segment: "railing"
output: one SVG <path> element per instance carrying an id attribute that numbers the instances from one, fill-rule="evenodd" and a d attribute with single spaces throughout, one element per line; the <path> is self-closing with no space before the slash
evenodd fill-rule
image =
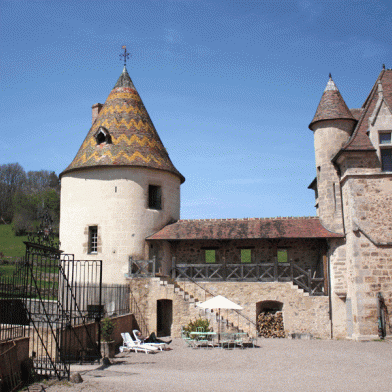
<path id="1" fill-rule="evenodd" d="M 143 277 L 147 276 L 151 276 L 155 277 L 157 267 L 156 263 L 156 259 L 155 256 L 150 260 L 134 260 L 130 255 L 128 263 L 128 273 L 126 277 L 136 277 L 140 276 Z"/>
<path id="2" fill-rule="evenodd" d="M 249 329 L 248 330 L 250 335 L 251 333 L 252 326 L 254 329 L 254 337 L 258 336 L 257 335 L 257 331 L 255 322 L 254 322 L 246 316 L 242 314 L 239 310 L 234 309 L 230 309 L 230 311 L 235 313 L 237 315 L 238 319 L 241 318 L 241 320 L 245 320 L 244 324 L 248 324 Z M 207 298 L 207 294 L 212 297 L 216 295 L 204 287 L 199 284 L 198 282 L 191 278 L 186 278 L 186 281 L 196 286 L 204 292 L 204 302 Z M 184 281 L 184 292 L 186 291 L 187 293 L 192 295 L 195 298 L 197 298 L 197 294 L 195 294 L 195 291 L 192 293 L 189 292 L 189 283 L 187 289 Z M 174 268 L 174 273 L 179 272 L 175 266 Z M 239 330 L 240 329 L 239 324 L 237 327 L 233 325 L 233 327 Z M 229 322 L 228 317 L 226 320 L 227 324 Z M 221 320 L 218 321 L 221 322 Z"/>
<path id="3" fill-rule="evenodd" d="M 292 261 L 287 263 L 275 262 L 270 263 L 224 264 L 176 264 L 173 259 L 172 268 L 172 278 L 178 280 L 186 279 L 196 281 L 240 281 L 271 282 L 292 282 L 305 291 L 313 295 L 325 295 L 324 286 L 324 278 L 320 277 L 313 277 L 311 269 L 305 270 Z"/>
<path id="4" fill-rule="evenodd" d="M 0 276 L 0 341 L 12 340 L 17 338 L 26 336 L 29 329 L 29 317 L 26 308 L 26 270 L 24 261 L 19 263 L 13 275 L 9 276 Z"/>

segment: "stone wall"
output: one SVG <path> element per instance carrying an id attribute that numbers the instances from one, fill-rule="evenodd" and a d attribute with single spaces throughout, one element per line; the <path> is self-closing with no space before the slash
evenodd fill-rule
<path id="1" fill-rule="evenodd" d="M 297 288 L 290 283 L 228 282 L 200 282 L 201 285 L 215 295 L 222 295 L 243 307 L 243 314 L 255 323 L 257 316 L 256 312 L 257 304 L 263 301 L 278 301 L 283 303 L 283 317 L 286 334 L 293 333 L 309 333 L 316 337 L 325 338 L 330 338 L 329 303 L 327 296 L 316 296 L 312 297 Z M 139 307 L 143 313 L 150 331 L 156 331 L 157 321 L 157 301 L 161 299 L 172 300 L 173 312 L 173 322 L 171 332 L 172 337 L 180 337 L 181 326 L 187 325 L 190 320 L 201 316 L 205 316 L 203 311 L 194 304 L 184 300 L 183 296 L 176 292 L 172 284 L 163 285 L 159 278 L 135 278 L 128 280 Z M 195 297 L 202 301 L 210 298 L 199 288 L 191 282 L 179 282 L 178 284 Z M 254 335 L 254 326 L 249 331 L 249 323 L 240 318 L 240 327 Z M 233 313 L 228 315 L 232 322 L 237 323 L 239 317 Z M 217 325 L 212 315 L 211 320 L 214 330 L 217 330 Z M 226 311 L 222 311 L 222 316 L 226 317 Z M 211 316 L 207 314 L 207 318 Z"/>
<path id="2" fill-rule="evenodd" d="M 341 204 L 341 198 L 339 176 L 335 167 L 331 160 L 340 149 L 348 140 L 353 130 L 354 124 L 352 120 L 343 120 L 339 121 L 320 121 L 313 125 L 314 135 L 315 156 L 316 162 L 318 197 L 317 201 L 318 205 L 318 214 L 323 225 L 329 230 L 336 232 L 343 233 L 343 224 Z"/>
<path id="3" fill-rule="evenodd" d="M 345 220 L 346 244 L 347 296 L 346 300 L 347 314 L 347 335 L 356 339 L 376 338 L 378 334 L 377 303 L 377 293 L 381 291 L 390 313 L 392 308 L 392 191 L 392 179 L 390 174 L 386 173 L 375 174 L 372 169 L 363 169 L 360 173 L 359 168 L 355 174 L 347 174 L 342 180 L 342 185 L 344 201 L 343 207 Z M 392 326 L 388 325 L 387 333 L 392 333 Z"/>

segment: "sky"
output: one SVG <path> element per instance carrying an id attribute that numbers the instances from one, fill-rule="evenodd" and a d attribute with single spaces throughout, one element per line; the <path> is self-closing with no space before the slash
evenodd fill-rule
<path id="1" fill-rule="evenodd" d="M 122 71 L 121 48 L 125 44 L 132 57 L 127 61 L 127 69 L 175 166 L 187 178 L 181 189 L 181 219 L 238 218 L 290 216 L 315 216 L 314 192 L 307 188 L 315 176 L 313 133 L 307 128 L 314 115 L 330 73 L 350 109 L 362 106 L 384 64 L 392 69 L 392 2 L 373 0 L 292 0 L 100 0 L 0 0 L 0 164 L 19 162 L 26 171 L 43 169 L 60 173 L 71 163 L 91 126 L 91 106 L 98 102 L 104 103 Z"/>

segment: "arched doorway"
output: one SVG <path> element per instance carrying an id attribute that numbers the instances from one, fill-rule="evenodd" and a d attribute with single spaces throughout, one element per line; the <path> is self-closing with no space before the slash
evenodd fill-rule
<path id="1" fill-rule="evenodd" d="M 278 301 L 273 301 L 261 301 L 256 304 L 256 313 L 257 329 L 259 336 L 267 337 L 280 338 L 284 338 L 285 336 L 282 309 L 283 311 L 283 303 Z"/>
<path id="2" fill-rule="evenodd" d="M 172 300 L 162 299 L 157 301 L 157 337 L 167 336 L 171 336 L 172 317 L 173 315 L 172 304 Z"/>

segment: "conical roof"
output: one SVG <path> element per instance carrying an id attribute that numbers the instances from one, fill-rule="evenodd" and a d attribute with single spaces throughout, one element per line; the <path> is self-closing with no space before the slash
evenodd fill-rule
<path id="1" fill-rule="evenodd" d="M 330 74 L 327 85 L 324 91 L 314 117 L 312 121 L 309 125 L 309 128 L 312 129 L 312 127 L 316 122 L 324 120 L 349 119 L 350 120 L 356 121 L 352 114 L 348 108 L 332 78 Z"/>
<path id="2" fill-rule="evenodd" d="M 123 71 L 89 131 L 83 143 L 71 164 L 62 172 L 60 176 L 68 172 L 85 168 L 109 166 L 131 166 L 152 168 L 166 171 L 176 174 L 184 183 L 185 179 L 178 171 L 170 160 L 169 156 L 129 75 L 125 66 Z"/>

